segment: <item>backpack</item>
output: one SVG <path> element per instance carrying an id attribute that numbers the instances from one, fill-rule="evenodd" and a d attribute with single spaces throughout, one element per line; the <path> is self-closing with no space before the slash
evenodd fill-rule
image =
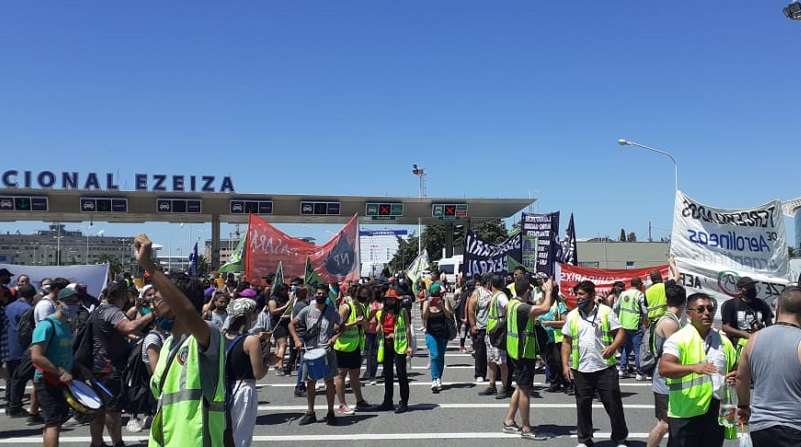
<path id="1" fill-rule="evenodd" d="M 91 371 L 93 366 L 93 352 L 94 348 L 93 331 L 93 324 L 95 312 L 94 309 L 88 316 L 87 320 L 77 328 L 73 346 L 73 351 L 74 363 L 83 367 Z"/>
<path id="2" fill-rule="evenodd" d="M 661 356 L 662 352 L 655 352 L 654 344 L 656 333 L 656 328 L 661 318 L 650 325 L 643 335 L 643 337 L 639 347 L 640 359 L 640 367 L 647 375 L 652 376 L 658 361 Z M 672 314 L 667 313 L 666 315 L 678 322 Z"/>
<path id="3" fill-rule="evenodd" d="M 249 334 L 240 334 L 229 343 L 225 350 L 224 372 L 225 376 L 225 383 L 226 389 L 224 402 L 226 425 L 223 436 L 223 444 L 225 447 L 234 446 L 233 433 L 233 422 L 231 418 L 234 391 L 233 386 L 235 382 L 231 363 L 230 362 L 230 354 L 233 348 L 241 342 L 244 343 L 244 339 Z M 223 336 L 222 340 L 226 340 Z"/>
<path id="4" fill-rule="evenodd" d="M 137 341 L 128 356 L 125 368 L 123 370 L 121 378 L 122 383 L 121 388 L 121 394 L 126 402 L 125 411 L 132 414 L 143 414 L 149 409 L 154 401 L 149 385 L 151 376 L 146 365 L 142 360 L 142 352 L 144 348 L 144 341 L 146 337 L 143 337 Z"/>
<path id="5" fill-rule="evenodd" d="M 22 314 L 18 322 L 16 327 L 19 343 L 22 350 L 28 349 L 32 342 L 32 335 L 35 327 L 34 314 L 34 307 L 31 307 Z"/>

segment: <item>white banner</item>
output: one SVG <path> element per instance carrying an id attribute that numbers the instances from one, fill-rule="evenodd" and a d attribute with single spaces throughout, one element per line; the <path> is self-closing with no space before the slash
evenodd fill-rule
<path id="1" fill-rule="evenodd" d="M 34 285 L 38 292 L 40 281 L 45 278 L 49 278 L 53 279 L 59 277 L 67 279 L 72 283 L 77 283 L 82 282 L 87 284 L 87 292 L 91 295 L 97 297 L 105 286 L 108 278 L 109 264 L 89 265 L 51 266 L 36 266 L 5 264 L 0 263 L 0 268 L 5 268 L 15 275 L 12 279 L 11 286 L 16 285 L 17 278 L 22 274 L 29 277 L 32 285 Z"/>
<path id="2" fill-rule="evenodd" d="M 784 223 L 780 201 L 773 201 L 755 208 L 734 210 L 715 208 L 702 204 L 677 191 L 671 240 L 671 255 L 675 257 L 681 276 L 681 282 L 687 289 L 688 294 L 701 291 L 714 295 L 720 302 L 738 294 L 735 285 L 738 278 L 748 276 L 759 282 L 757 286 L 760 298 L 765 299 L 770 305 L 789 281 L 789 262 Z"/>

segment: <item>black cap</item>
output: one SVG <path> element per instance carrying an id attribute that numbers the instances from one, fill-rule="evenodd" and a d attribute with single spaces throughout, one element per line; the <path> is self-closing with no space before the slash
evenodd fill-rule
<path id="1" fill-rule="evenodd" d="M 10 277 L 15 276 L 15 275 L 5 268 L 1 268 L 3 269 L 0 269 L 0 276 L 8 276 Z"/>
<path id="2" fill-rule="evenodd" d="M 757 282 L 750 277 L 745 276 L 740 278 L 736 281 L 736 286 L 739 290 L 739 288 L 743 288 L 755 283 Z"/>

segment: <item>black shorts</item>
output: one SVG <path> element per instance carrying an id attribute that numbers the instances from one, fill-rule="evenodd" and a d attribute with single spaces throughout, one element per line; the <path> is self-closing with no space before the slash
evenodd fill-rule
<path id="1" fill-rule="evenodd" d="M 279 320 L 279 323 L 273 327 L 273 337 L 276 341 L 281 338 L 287 337 L 289 335 L 288 328 L 288 323 L 285 323 L 285 320 Z"/>
<path id="2" fill-rule="evenodd" d="M 655 403 L 655 416 L 657 420 L 667 422 L 668 420 L 668 413 L 669 395 L 663 394 L 654 393 Z"/>
<path id="3" fill-rule="evenodd" d="M 63 393 L 63 388 L 56 388 L 46 383 L 44 379 L 37 379 L 34 379 L 34 386 L 41 411 L 46 427 L 60 427 L 69 417 L 69 411 L 70 407 Z"/>
<path id="4" fill-rule="evenodd" d="M 534 377 L 536 370 L 536 359 L 531 359 L 521 358 L 514 361 L 514 378 L 519 388 L 523 390 L 533 390 Z"/>
<path id="5" fill-rule="evenodd" d="M 122 383 L 121 374 L 118 372 L 103 374 L 95 373 L 95 379 L 103 385 L 111 393 L 111 397 L 105 390 L 95 384 L 91 386 L 104 403 L 104 408 L 106 412 L 119 413 L 123 411 L 127 403 L 125 397 L 121 391 Z"/>
<path id="6" fill-rule="evenodd" d="M 347 369 L 349 370 L 358 369 L 361 367 L 362 359 L 361 353 L 358 348 L 351 352 L 346 352 L 335 350 L 336 357 L 337 363 L 337 368 L 342 369 Z"/>

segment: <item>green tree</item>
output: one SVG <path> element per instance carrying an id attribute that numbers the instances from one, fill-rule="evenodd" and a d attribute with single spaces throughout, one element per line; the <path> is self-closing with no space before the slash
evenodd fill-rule
<path id="1" fill-rule="evenodd" d="M 429 225 L 422 232 L 422 245 L 427 251 L 432 262 L 440 259 L 445 246 L 447 225 Z M 389 264 L 392 271 L 405 270 L 418 254 L 418 238 L 415 234 L 407 239 L 398 238 L 399 249 Z M 499 219 L 480 222 L 471 227 L 472 231 L 478 236 L 487 241 L 496 244 L 505 241 L 510 235 L 503 221 Z M 466 225 L 454 225 L 453 247 L 464 247 Z"/>
<path id="2" fill-rule="evenodd" d="M 109 264 L 109 274 L 112 280 L 119 274 L 121 274 L 123 270 L 122 264 L 120 262 L 118 257 L 111 255 L 107 253 L 102 253 L 95 258 L 95 264 Z"/>

